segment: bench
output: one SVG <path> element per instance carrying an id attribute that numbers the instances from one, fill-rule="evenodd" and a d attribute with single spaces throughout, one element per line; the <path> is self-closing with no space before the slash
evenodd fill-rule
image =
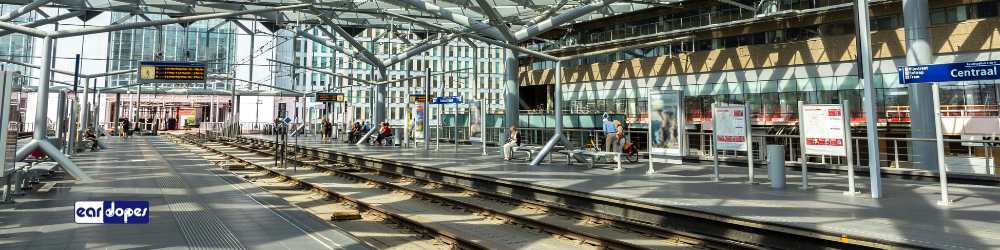
<path id="1" fill-rule="evenodd" d="M 522 152 L 526 153 L 527 160 L 533 160 L 532 155 L 536 154 L 541 151 L 545 147 L 538 145 L 524 145 L 518 146 L 513 148 L 512 152 Z M 551 153 L 555 153 L 560 152 L 566 148 L 563 146 L 554 146 L 550 152 Z M 567 153 L 567 161 L 569 160 L 569 156 Z M 550 161 L 551 163 L 551 156 Z"/>
<path id="2" fill-rule="evenodd" d="M 31 166 L 27 168 L 27 176 L 31 179 L 35 180 L 42 176 L 46 175 L 50 175 L 55 169 L 55 168 L 59 166 L 57 162 L 36 162 L 38 163 L 31 164 Z"/>
<path id="3" fill-rule="evenodd" d="M 604 158 L 613 157 L 613 159 L 617 164 L 615 170 L 622 170 L 622 154 L 617 152 L 604 152 L 596 151 L 582 150 L 578 149 L 567 152 L 569 158 L 573 158 L 581 162 L 588 162 L 590 167 L 593 168 L 595 164 L 599 159 Z M 572 161 L 568 159 L 568 163 L 572 166 Z"/>
<path id="4" fill-rule="evenodd" d="M 24 195 L 23 189 L 25 188 L 25 174 L 26 170 L 30 165 L 29 163 L 21 162 L 16 162 L 14 168 L 9 170 L 4 174 L 5 178 L 9 178 L 6 180 L 14 184 L 14 189 L 11 195 Z"/>
<path id="5" fill-rule="evenodd" d="M 77 144 L 76 152 L 82 152 L 90 150 L 94 144 L 93 141 L 87 140 L 81 140 L 79 144 L 78 146 Z"/>
<path id="6" fill-rule="evenodd" d="M 397 141 L 394 133 L 384 138 L 383 140 L 389 143 L 388 145 L 382 143 L 375 140 L 379 137 L 378 136 L 377 134 L 372 134 L 367 142 L 370 145 L 392 146 L 397 146 Z"/>

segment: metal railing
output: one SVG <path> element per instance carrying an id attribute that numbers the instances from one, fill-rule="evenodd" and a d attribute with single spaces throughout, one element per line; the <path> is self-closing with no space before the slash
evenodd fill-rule
<path id="1" fill-rule="evenodd" d="M 949 173 L 973 175 L 1000 176 L 1000 167 L 997 162 L 1000 161 L 1000 141 L 957 139 L 944 139 L 946 146 L 946 163 Z M 934 141 L 933 139 L 880 137 L 880 160 L 885 168 L 894 169 L 936 172 L 937 163 L 929 163 L 923 168 L 918 167 L 923 163 L 912 161 L 910 155 L 911 143 L 917 141 Z M 786 146 L 785 161 L 792 163 L 801 163 L 801 148 L 798 135 L 771 135 L 753 134 L 753 154 L 756 163 L 764 164 L 766 160 L 766 145 L 777 144 Z M 602 150 L 605 140 L 603 132 L 598 129 L 564 129 L 564 135 L 571 147 L 592 150 Z M 710 160 L 714 157 L 711 145 L 711 133 L 688 131 L 687 135 L 688 139 L 688 157 L 704 160 Z M 549 128 L 520 128 L 523 144 L 543 145 L 555 130 Z M 853 135 L 852 140 L 855 165 L 863 169 L 868 164 L 867 139 L 862 135 Z M 808 155 L 807 163 L 834 166 L 847 166 L 847 157 Z M 626 134 L 629 141 L 639 146 L 641 154 L 648 154 L 647 130 L 630 130 Z M 496 146 L 500 141 L 500 136 L 507 131 L 503 128 L 487 127 L 486 139 L 488 144 Z M 721 150 L 717 153 L 723 161 L 746 161 L 746 152 L 728 151 Z M 453 142 L 455 137 L 454 128 L 446 126 L 441 129 L 441 141 Z M 458 127 L 458 142 L 465 142 L 468 137 L 468 127 Z M 436 129 L 432 126 L 432 142 Z"/>
<path id="2" fill-rule="evenodd" d="M 997 163 L 1000 153 L 1000 141 L 953 139 L 945 139 L 948 172 L 972 175 L 1000 176 L 1000 168 Z M 930 163 L 923 168 L 919 167 L 922 163 L 912 161 L 910 155 L 911 143 L 917 141 L 934 141 L 932 139 L 880 137 L 880 160 L 885 168 L 896 169 L 936 171 L 936 163 Z M 756 162 L 764 164 L 767 144 L 778 144 L 786 146 L 785 161 L 792 163 L 802 162 L 798 135 L 773 135 L 753 134 L 752 151 Z M 563 133 L 571 147 L 592 150 L 602 150 L 605 140 L 603 131 L 596 129 L 586 129 L 566 128 Z M 711 160 L 714 152 L 711 147 L 711 133 L 705 132 L 687 131 L 688 157 L 704 160 Z M 434 146 L 439 138 L 442 143 L 453 143 L 456 139 L 460 143 L 467 143 L 469 139 L 469 126 L 440 126 L 433 125 L 429 128 L 430 141 Z M 553 134 L 554 128 L 520 128 L 523 144 L 543 145 Z M 868 164 L 867 139 L 859 134 L 852 137 L 855 166 L 862 168 Z M 639 146 L 640 153 L 644 155 L 648 153 L 647 131 L 643 129 L 633 129 L 627 131 L 626 135 L 629 141 Z M 808 155 L 807 163 L 834 166 L 845 166 L 848 157 L 818 156 Z M 502 144 L 507 128 L 488 127 L 484 136 L 487 145 L 496 146 Z M 269 134 L 272 123 L 240 123 L 242 134 Z M 721 161 L 746 161 L 746 152 L 728 151 L 718 151 Z M 322 131 L 322 124 L 311 122 L 300 136 L 318 137 Z M 222 122 L 202 122 L 198 128 L 202 131 L 222 131 Z M 336 124 L 338 133 L 337 138 L 346 138 L 349 129 L 342 124 Z M 401 143 L 404 139 L 402 126 L 393 126 L 394 134 Z M 289 126 L 289 131 L 296 131 L 301 124 L 294 123 Z M 410 136 L 411 142 L 423 140 Z"/>

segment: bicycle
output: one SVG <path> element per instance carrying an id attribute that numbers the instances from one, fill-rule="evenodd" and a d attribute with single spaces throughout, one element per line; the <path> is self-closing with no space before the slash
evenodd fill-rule
<path id="1" fill-rule="evenodd" d="M 584 148 L 594 151 L 603 151 L 603 147 L 598 136 L 591 136 L 590 138 L 584 146 L 586 147 Z"/>
<path id="2" fill-rule="evenodd" d="M 622 152 L 625 156 L 626 160 L 627 160 L 631 163 L 635 163 L 639 161 L 639 148 L 637 144 L 634 144 L 630 142 L 626 142 L 622 147 Z"/>

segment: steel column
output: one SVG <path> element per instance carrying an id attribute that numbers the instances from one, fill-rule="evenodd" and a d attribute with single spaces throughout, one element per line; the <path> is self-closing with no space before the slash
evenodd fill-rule
<path id="1" fill-rule="evenodd" d="M 927 0 L 903 0 L 904 30 L 906 45 L 906 64 L 910 66 L 932 64 L 934 59 L 930 43 L 928 8 Z M 925 122 L 935 119 L 935 113 L 934 88 L 935 84 L 908 84 L 909 95 L 908 99 L 911 121 L 911 138 L 935 138 L 937 123 Z M 912 146 L 911 157 L 914 163 L 913 167 L 932 171 L 937 162 L 937 146 L 935 142 L 917 140 L 911 142 Z"/>
<path id="2" fill-rule="evenodd" d="M 510 50 L 506 51 L 509 56 L 505 58 L 504 83 L 506 85 L 504 102 L 505 128 L 517 126 L 519 125 L 519 113 L 520 103 L 517 65 L 517 53 Z M 502 133 L 505 137 L 507 132 L 506 132 Z M 502 129 L 502 131 L 507 131 L 506 129 Z"/>
<path id="3" fill-rule="evenodd" d="M 57 96 L 57 102 L 56 113 L 57 113 L 55 121 L 55 134 L 56 138 L 59 143 L 58 148 L 64 148 L 66 144 L 65 141 L 66 119 L 64 119 L 66 116 L 66 103 L 68 99 L 65 90 L 60 90 Z M 38 111 L 36 109 L 36 114 Z"/>
<path id="4" fill-rule="evenodd" d="M 858 26 L 857 43 L 859 44 L 860 52 L 859 68 L 858 72 L 864 87 L 864 101 L 863 105 L 866 119 L 866 130 L 868 141 L 868 152 L 872 198 L 881 198 L 881 193 L 880 158 L 879 149 L 876 106 L 877 102 L 873 79 L 872 58 L 870 39 L 868 0 L 855 0 L 855 22 Z"/>
<path id="5" fill-rule="evenodd" d="M 548 142 L 544 146 L 542 149 L 532 161 L 530 165 L 534 166 L 539 164 L 556 145 L 561 140 L 563 140 L 562 130 L 563 130 L 562 116 L 563 118 L 561 98 L 562 94 L 561 85 L 561 61 L 556 61 L 554 69 L 554 79 L 555 83 L 554 104 L 555 129 L 554 134 Z"/>
<path id="6" fill-rule="evenodd" d="M 424 147 L 425 151 L 429 151 L 430 140 L 429 137 L 429 126 L 430 112 L 429 103 L 431 87 L 431 67 L 426 67 L 425 75 L 424 88 L 424 95 L 425 97 L 423 103 L 423 115 L 422 119 L 423 127 L 423 137 Z"/>
<path id="7" fill-rule="evenodd" d="M 49 82 L 51 78 L 51 70 L 53 58 L 53 45 L 54 39 L 50 37 L 43 37 L 43 64 L 40 71 L 41 77 L 37 93 L 38 93 L 36 109 L 35 125 L 35 129 L 33 133 L 33 138 L 29 143 L 17 150 L 16 155 L 16 161 L 20 161 L 27 157 L 29 153 L 36 149 L 40 149 L 47 155 L 57 162 L 69 174 L 82 181 L 89 181 L 92 179 L 81 170 L 68 158 L 64 155 L 60 153 L 58 149 L 51 144 L 46 135 L 46 124 L 49 88 Z"/>

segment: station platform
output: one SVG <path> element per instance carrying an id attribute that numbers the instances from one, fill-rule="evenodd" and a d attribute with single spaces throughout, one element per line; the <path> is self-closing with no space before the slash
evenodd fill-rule
<path id="1" fill-rule="evenodd" d="M 95 180 L 90 182 L 62 182 L 47 193 L 33 193 L 15 198 L 16 203 L 0 205 L 0 249 L 175 249 L 179 248 L 224 249 L 370 249 L 367 245 L 319 218 L 254 185 L 215 167 L 200 156 L 160 137 L 136 137 L 123 141 L 118 138 L 107 138 L 103 140 L 110 148 L 105 151 L 80 153 L 72 159 Z M 150 202 L 150 218 L 148 224 L 111 225 L 107 224 L 75 224 L 74 219 L 74 205 L 76 201 L 99 201 L 103 200 L 137 200 Z"/>
<path id="2" fill-rule="evenodd" d="M 623 170 L 615 170 L 613 164 L 599 164 L 594 169 L 578 162 L 567 166 L 564 156 L 557 156 L 539 166 L 529 166 L 522 153 L 519 160 L 504 162 L 499 148 L 491 147 L 483 157 L 481 146 L 441 144 L 438 151 L 432 141 L 431 150 L 426 152 L 421 144 L 418 148 L 406 147 L 360 146 L 342 143 L 325 143 L 318 139 L 289 137 L 288 143 L 356 157 L 417 166 L 545 187 L 553 189 L 597 195 L 627 201 L 697 211 L 784 227 L 842 235 L 844 240 L 859 236 L 912 246 L 940 249 L 983 249 L 1000 248 L 1000 187 L 957 184 L 950 185 L 951 205 L 939 206 L 940 190 L 937 182 L 890 179 L 883 179 L 883 198 L 871 199 L 868 193 L 869 178 L 861 176 L 856 177 L 858 191 L 866 192 L 852 196 L 846 195 L 847 175 L 810 173 L 808 190 L 799 189 L 800 172 L 790 171 L 786 173 L 788 183 L 785 189 L 772 189 L 767 183 L 766 169 L 756 168 L 757 181 L 764 184 L 747 184 L 747 167 L 725 166 L 721 167 L 722 181 L 713 182 L 711 163 L 686 163 L 682 165 L 655 164 L 655 174 L 647 175 L 648 162 L 625 164 Z M 273 137 L 261 135 L 244 135 L 248 138 L 273 141 Z"/>

